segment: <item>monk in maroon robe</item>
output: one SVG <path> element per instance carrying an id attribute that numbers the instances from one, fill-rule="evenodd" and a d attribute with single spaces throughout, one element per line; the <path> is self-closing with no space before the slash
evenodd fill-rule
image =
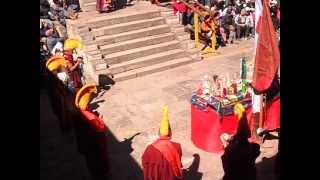
<path id="1" fill-rule="evenodd" d="M 224 153 L 221 158 L 222 160 L 223 168 L 225 173 L 223 179 L 224 180 L 256 180 L 256 174 L 255 159 L 259 156 L 260 152 L 260 146 L 255 143 L 250 143 L 247 139 L 251 137 L 251 132 L 249 127 L 246 113 L 244 107 L 240 104 L 236 104 L 234 109 L 234 113 L 238 121 L 238 125 L 237 132 L 229 141 L 229 143 L 225 149 Z"/>
<path id="2" fill-rule="evenodd" d="M 64 50 L 64 57 L 69 63 L 69 68 L 68 66 L 69 72 L 69 76 L 73 83 L 73 87 L 76 93 L 82 86 L 81 77 L 79 67 L 80 62 L 79 61 L 75 62 L 73 59 L 73 54 L 71 49 L 69 50 Z"/>
<path id="3" fill-rule="evenodd" d="M 96 3 L 96 11 L 100 12 L 101 13 L 107 10 L 105 9 L 108 8 L 111 4 L 111 0 L 97 0 Z"/>
<path id="4" fill-rule="evenodd" d="M 167 115 L 168 111 L 168 107 L 166 105 L 163 112 L 164 116 L 161 122 L 160 133 L 160 137 L 153 143 L 147 147 L 142 157 L 142 163 L 144 175 L 144 180 L 182 180 L 182 165 L 181 160 L 182 152 L 180 144 L 170 141 L 171 137 L 171 132 Z"/>

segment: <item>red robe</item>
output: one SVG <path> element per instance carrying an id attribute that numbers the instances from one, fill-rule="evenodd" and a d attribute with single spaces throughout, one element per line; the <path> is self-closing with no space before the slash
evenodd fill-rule
<path id="1" fill-rule="evenodd" d="M 170 141 L 168 137 L 161 137 L 152 144 L 147 147 L 142 157 L 142 163 L 144 175 L 144 180 L 175 180 L 182 179 L 182 167 L 181 160 L 182 152 L 180 144 Z"/>
<path id="2" fill-rule="evenodd" d="M 81 77 L 79 68 L 75 68 L 77 69 L 74 69 L 74 71 L 70 72 L 69 73 L 70 78 L 73 82 L 73 87 L 75 90 L 76 93 L 82 86 Z M 69 61 L 73 66 L 75 63 L 73 59 L 73 55 L 71 50 L 65 50 L 64 53 L 64 58 Z"/>
<path id="3" fill-rule="evenodd" d="M 175 16 L 177 12 L 182 13 L 187 12 L 187 7 L 184 3 L 180 2 L 176 2 L 176 0 L 173 0 L 172 9 L 173 7 L 173 13 Z"/>
<path id="4" fill-rule="evenodd" d="M 105 11 L 104 10 L 105 0 L 97 0 L 96 3 L 96 11 L 101 12 Z"/>
<path id="5" fill-rule="evenodd" d="M 96 11 L 100 12 L 101 13 L 105 11 L 106 10 L 106 6 L 108 6 L 112 3 L 111 0 L 97 0 L 96 3 Z"/>

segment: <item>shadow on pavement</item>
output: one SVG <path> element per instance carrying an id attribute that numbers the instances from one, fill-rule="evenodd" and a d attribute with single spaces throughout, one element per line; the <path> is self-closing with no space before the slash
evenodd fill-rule
<path id="1" fill-rule="evenodd" d="M 277 155 L 274 156 L 270 158 L 266 158 L 264 157 L 261 162 L 260 162 L 256 164 L 257 172 L 257 180 L 278 180 L 279 177 L 276 170 L 276 163 Z"/>
<path id="2" fill-rule="evenodd" d="M 192 163 L 187 169 L 183 169 L 183 179 L 186 180 L 201 180 L 203 175 L 203 173 L 198 172 L 199 167 L 200 163 L 200 158 L 199 154 L 195 154 L 193 155 L 194 159 Z"/>
<path id="3" fill-rule="evenodd" d="M 135 150 L 131 147 L 133 138 L 141 133 L 138 133 L 129 138 L 124 140 L 120 142 L 113 134 L 111 130 L 107 127 L 106 132 L 95 132 L 83 119 L 79 119 L 75 125 L 78 139 L 78 143 L 80 152 L 86 157 L 88 169 L 92 176 L 94 180 L 138 180 L 143 179 L 143 175 L 142 170 L 139 165 L 130 154 Z"/>
<path id="4" fill-rule="evenodd" d="M 84 156 L 87 168 L 91 176 L 90 180 L 139 180 L 143 179 L 143 175 L 142 170 L 139 165 L 130 154 L 135 150 L 131 147 L 133 138 L 141 133 L 138 133 L 127 139 L 121 142 L 114 136 L 111 130 L 107 127 L 104 132 L 99 132 L 95 131 L 90 124 L 89 120 L 86 120 L 75 106 L 74 101 L 74 95 L 68 94 L 63 84 L 52 74 L 49 71 L 47 76 L 43 78 L 43 86 L 47 86 L 49 97 L 49 104 L 53 107 L 53 112 L 57 117 L 57 121 L 59 121 L 60 127 L 63 133 L 74 133 L 76 141 L 75 149 Z M 69 156 L 66 153 L 62 153 L 61 156 Z M 83 172 L 73 172 L 76 174 L 80 174 Z M 55 157 L 59 159 L 63 157 Z M 71 169 L 63 169 L 66 170 L 73 170 Z"/>

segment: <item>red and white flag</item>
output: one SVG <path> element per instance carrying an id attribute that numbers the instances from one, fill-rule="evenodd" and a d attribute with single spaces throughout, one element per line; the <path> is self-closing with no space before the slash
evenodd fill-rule
<path id="1" fill-rule="evenodd" d="M 263 0 L 255 0 L 255 44 L 254 55 L 256 51 L 256 47 L 258 39 L 259 33 L 261 26 L 261 21 L 263 6 L 262 8 L 262 3 L 261 1 Z"/>
<path id="2" fill-rule="evenodd" d="M 254 89 L 258 92 L 262 93 L 266 91 L 271 85 L 272 81 L 273 81 L 279 65 L 280 59 L 280 54 L 278 46 L 277 38 L 274 26 L 273 25 L 270 13 L 269 5 L 268 0 L 256 0 L 255 4 L 256 12 L 256 16 L 255 20 L 256 24 L 255 47 L 255 56 L 253 78 L 253 82 L 252 84 Z"/>

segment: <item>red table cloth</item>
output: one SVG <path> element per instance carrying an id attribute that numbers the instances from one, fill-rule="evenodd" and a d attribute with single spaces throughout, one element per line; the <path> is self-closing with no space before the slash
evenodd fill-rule
<path id="1" fill-rule="evenodd" d="M 191 104 L 191 139 L 195 145 L 199 148 L 208 152 L 215 152 L 213 153 L 221 152 L 223 149 L 222 143 L 219 136 L 223 133 L 234 134 L 237 128 L 237 122 L 233 114 L 220 118 L 217 112 L 213 108 L 208 107 L 204 110 L 200 110 L 195 106 Z M 266 118 L 264 124 L 264 128 L 270 130 L 280 128 L 280 98 L 279 98 L 267 103 L 267 109 Z M 248 122 L 251 127 L 251 120 L 252 112 L 251 108 L 246 109 Z"/>

